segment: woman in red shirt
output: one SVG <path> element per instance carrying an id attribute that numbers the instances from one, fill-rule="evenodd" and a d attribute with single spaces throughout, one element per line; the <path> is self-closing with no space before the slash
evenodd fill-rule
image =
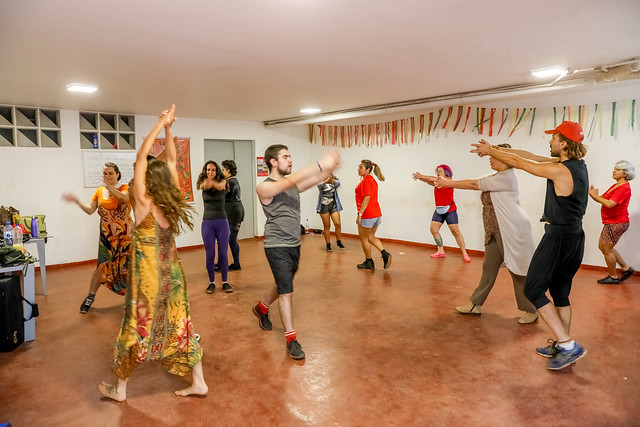
<path id="1" fill-rule="evenodd" d="M 622 258 L 614 248 L 621 236 L 629 227 L 629 218 L 628 207 L 631 195 L 630 181 L 635 177 L 635 168 L 629 161 L 618 161 L 614 167 L 612 176 L 616 183 L 600 196 L 598 190 L 591 184 L 589 192 L 591 198 L 602 205 L 601 212 L 603 227 L 599 240 L 599 248 L 604 255 L 609 275 L 597 281 L 601 284 L 617 284 L 629 278 L 635 271 Z M 616 270 L 616 264 L 620 265 L 622 272 L 620 277 Z"/>
<path id="2" fill-rule="evenodd" d="M 412 175 L 414 180 L 420 180 L 434 186 L 434 193 L 436 208 L 432 218 L 430 229 L 437 246 L 437 251 L 430 256 L 433 258 L 444 258 L 445 255 L 442 236 L 440 234 L 440 229 L 446 220 L 449 228 L 460 248 L 465 262 L 470 262 L 471 260 L 466 250 L 464 239 L 459 228 L 457 211 L 457 207 L 453 199 L 453 188 L 444 188 L 436 187 L 434 183 L 437 177 L 442 177 L 446 179 L 452 179 L 452 169 L 447 165 L 443 164 L 436 167 L 436 176 L 427 176 L 416 172 Z"/>
<path id="3" fill-rule="evenodd" d="M 371 256 L 371 247 L 372 245 L 381 252 L 384 268 L 386 269 L 390 266 L 392 257 L 384 248 L 381 241 L 375 235 L 376 231 L 381 222 L 382 215 L 378 200 L 378 185 L 375 179 L 371 175 L 372 170 L 381 182 L 385 180 L 379 166 L 369 160 L 362 160 L 358 167 L 358 173 L 361 178 L 360 182 L 355 189 L 356 202 L 358 211 L 356 221 L 358 225 L 358 232 L 364 254 L 366 259 L 362 264 L 356 266 L 361 269 L 368 269 L 372 270 L 375 268 L 373 260 Z"/>

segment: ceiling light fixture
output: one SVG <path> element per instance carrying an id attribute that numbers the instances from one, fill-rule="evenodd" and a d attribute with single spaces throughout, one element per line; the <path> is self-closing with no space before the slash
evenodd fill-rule
<path id="1" fill-rule="evenodd" d="M 94 85 L 81 84 L 77 83 L 72 83 L 66 86 L 68 92 L 92 93 L 93 93 L 97 91 L 98 87 Z"/>
<path id="2" fill-rule="evenodd" d="M 568 71 L 567 69 L 559 66 L 550 67 L 533 70 L 530 71 L 533 76 L 538 78 L 542 78 L 562 76 L 566 75 Z"/>
<path id="3" fill-rule="evenodd" d="M 318 108 L 314 108 L 310 107 L 311 108 L 304 108 L 300 110 L 301 113 L 306 114 L 311 114 L 318 113 L 322 110 Z"/>

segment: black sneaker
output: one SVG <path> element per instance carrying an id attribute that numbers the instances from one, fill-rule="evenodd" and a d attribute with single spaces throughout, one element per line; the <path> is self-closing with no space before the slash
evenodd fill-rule
<path id="1" fill-rule="evenodd" d="M 337 246 L 342 249 L 346 248 L 345 247 L 339 239 L 337 242 Z"/>
<path id="2" fill-rule="evenodd" d="M 225 282 L 224 282 L 222 286 L 222 289 L 227 293 L 231 293 L 233 292 L 233 288 L 232 287 L 229 283 Z"/>
<path id="3" fill-rule="evenodd" d="M 270 321 L 268 313 L 263 313 L 260 311 L 259 304 L 256 304 L 253 308 L 252 310 L 254 314 L 258 317 L 260 327 L 264 330 L 272 330 L 272 324 Z"/>
<path id="4" fill-rule="evenodd" d="M 86 314 L 89 310 L 91 306 L 94 301 L 94 298 L 87 296 L 80 307 L 80 308 L 79 312 L 82 314 Z"/>
<path id="5" fill-rule="evenodd" d="M 630 268 L 622 272 L 622 276 L 620 279 L 621 282 L 626 280 L 630 277 L 635 273 L 635 271 L 632 267 L 628 267 Z"/>
<path id="6" fill-rule="evenodd" d="M 295 360 L 305 359 L 305 354 L 301 347 L 301 346 L 297 340 L 291 340 L 293 341 L 287 343 L 287 351 L 290 357 L 291 358 Z"/>
<path id="7" fill-rule="evenodd" d="M 620 279 L 618 278 L 614 278 L 610 276 L 606 276 L 605 278 L 597 280 L 598 283 L 601 284 L 620 284 Z"/>
<path id="8" fill-rule="evenodd" d="M 559 350 L 558 351 L 557 341 L 550 339 L 548 339 L 548 341 L 549 345 L 545 347 L 540 347 L 536 348 L 536 353 L 541 356 L 549 358 L 553 358 L 554 357 L 558 354 Z"/>
<path id="9" fill-rule="evenodd" d="M 327 243 L 326 246 L 326 251 L 328 252 L 332 252 L 332 248 L 330 243 Z"/>
<path id="10" fill-rule="evenodd" d="M 362 264 L 358 264 L 357 267 L 357 268 L 362 269 L 368 269 L 372 270 L 376 268 L 375 267 L 373 260 L 369 258 L 370 259 L 366 259 Z"/>
<path id="11" fill-rule="evenodd" d="M 228 270 L 235 271 L 242 270 L 241 266 L 238 264 L 230 264 L 228 268 Z"/>
<path id="12" fill-rule="evenodd" d="M 214 292 L 215 288 L 215 285 L 212 281 L 206 289 L 206 293 L 208 294 L 212 294 Z"/>
<path id="13" fill-rule="evenodd" d="M 391 264 L 392 258 L 391 254 L 389 253 L 385 250 L 383 250 L 381 254 L 382 254 L 382 256 L 384 264 L 384 269 L 385 269 L 389 268 Z"/>

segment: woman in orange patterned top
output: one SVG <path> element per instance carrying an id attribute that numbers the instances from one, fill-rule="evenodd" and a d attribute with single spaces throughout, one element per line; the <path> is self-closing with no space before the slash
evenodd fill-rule
<path id="1" fill-rule="evenodd" d="M 174 393 L 179 396 L 196 395 L 207 395 L 208 388 L 204 379 L 201 359 L 202 349 L 193 330 L 185 278 L 175 243 L 175 237 L 183 227 L 193 228 L 192 214 L 193 208 L 186 203 L 179 187 L 176 150 L 171 128 L 174 118 L 175 105 L 169 110 L 164 111 L 138 151 L 134 173 L 134 182 L 130 194 L 135 217 L 135 225 L 132 241 L 131 272 L 125 299 L 124 316 L 117 340 L 112 370 L 118 378 L 115 385 L 102 382 L 98 387 L 103 396 L 118 401 L 126 401 L 126 390 L 129 378 L 138 365 L 153 360 L 161 361 L 163 367 L 172 374 L 183 376 L 191 373 L 193 378 L 191 385 Z M 147 155 L 158 134 L 164 127 L 166 140 L 166 162 L 155 160 L 147 161 Z"/>
<path id="2" fill-rule="evenodd" d="M 95 295 L 101 283 L 114 292 L 120 295 L 124 295 L 128 276 L 128 263 L 133 225 L 130 213 L 131 209 L 128 192 L 128 184 L 117 186 L 121 176 L 120 170 L 116 164 L 108 162 L 103 167 L 103 180 L 104 184 L 95 191 L 90 204 L 82 204 L 76 195 L 69 193 L 63 194 L 63 199 L 68 202 L 75 203 L 88 214 L 92 214 L 97 210 L 100 217 L 100 230 L 97 267 L 91 278 L 89 293 L 80 307 L 80 313 L 86 314 L 94 301 Z"/>

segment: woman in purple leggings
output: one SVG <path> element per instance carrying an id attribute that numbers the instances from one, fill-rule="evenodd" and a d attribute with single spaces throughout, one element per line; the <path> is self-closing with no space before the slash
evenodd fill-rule
<path id="1" fill-rule="evenodd" d="M 217 240 L 218 252 L 218 262 L 222 279 L 222 289 L 229 294 L 233 289 L 227 281 L 228 265 L 228 248 L 230 229 L 225 210 L 225 195 L 228 190 L 228 185 L 221 170 L 216 162 L 210 160 L 206 162 L 198 178 L 196 187 L 202 191 L 204 204 L 203 220 L 201 229 L 206 255 L 206 266 L 210 282 L 206 290 L 209 295 L 215 291 L 215 263 L 216 253 L 215 246 Z"/>

